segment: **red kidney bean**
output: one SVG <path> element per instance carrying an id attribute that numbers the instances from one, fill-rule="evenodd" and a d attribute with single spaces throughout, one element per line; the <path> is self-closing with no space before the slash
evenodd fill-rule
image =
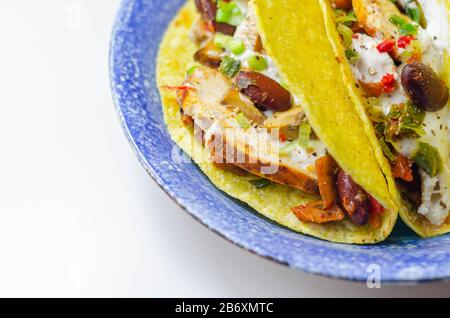
<path id="1" fill-rule="evenodd" d="M 367 223 L 369 218 L 369 204 L 367 195 L 365 191 L 358 185 L 353 181 L 351 177 L 342 170 L 340 170 L 337 176 L 337 186 L 339 198 L 339 202 L 341 206 L 348 214 L 353 222 L 359 225 L 363 225 Z"/>
<path id="2" fill-rule="evenodd" d="M 203 20 L 210 23 L 214 26 L 215 31 L 220 32 L 227 35 L 234 35 L 236 27 L 226 23 L 221 23 L 216 21 L 217 5 L 211 0 L 195 0 L 195 2 L 197 9 L 201 15 Z"/>
<path id="3" fill-rule="evenodd" d="M 407 65 L 402 69 L 401 80 L 402 85 L 414 104 L 424 110 L 424 111 L 433 112 L 440 110 L 447 104 L 449 97 L 449 89 L 445 83 L 431 67 L 419 62 L 415 62 Z"/>
<path id="4" fill-rule="evenodd" d="M 215 29 L 216 31 L 222 33 L 226 35 L 233 36 L 236 30 L 236 27 L 232 25 L 225 23 L 216 22 L 214 23 Z"/>
<path id="5" fill-rule="evenodd" d="M 260 73 L 248 71 L 241 71 L 236 78 L 238 88 L 256 104 L 256 106 L 264 110 L 268 109 L 279 112 L 287 110 L 291 107 L 291 94 L 276 81 Z"/>
<path id="6" fill-rule="evenodd" d="M 197 8 L 203 19 L 204 20 L 208 22 L 214 22 L 216 17 L 217 7 L 215 3 L 211 0 L 195 0 L 195 4 Z"/>

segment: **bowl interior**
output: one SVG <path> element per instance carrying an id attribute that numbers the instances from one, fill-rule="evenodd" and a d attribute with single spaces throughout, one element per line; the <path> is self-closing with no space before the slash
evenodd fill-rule
<path id="1" fill-rule="evenodd" d="M 228 196 L 213 186 L 207 177 L 192 163 L 175 164 L 171 159 L 174 144 L 170 138 L 164 124 L 158 90 L 155 81 L 156 58 L 160 41 L 167 26 L 185 0 L 124 0 L 119 10 L 112 36 L 110 62 L 111 85 L 117 112 L 127 137 L 142 164 L 160 186 L 189 213 L 212 230 L 238 245 L 262 256 L 304 271 L 339 278 L 362 281 L 366 281 L 369 273 L 374 269 L 380 269 L 382 281 L 387 283 L 428 281 L 446 279 L 450 277 L 450 235 L 427 239 L 420 239 L 400 221 L 390 238 L 382 243 L 370 246 L 360 246 L 331 243 L 299 234 L 278 225 L 262 217 L 244 204 Z"/>

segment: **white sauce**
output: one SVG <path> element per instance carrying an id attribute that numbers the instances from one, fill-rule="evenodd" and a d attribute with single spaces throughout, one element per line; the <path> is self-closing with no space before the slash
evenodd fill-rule
<path id="1" fill-rule="evenodd" d="M 391 93 L 387 94 L 383 94 L 379 97 L 378 101 L 384 115 L 386 115 L 390 112 L 391 106 L 392 105 L 398 105 L 407 103 L 409 100 L 409 98 L 404 91 L 403 88 L 399 82 L 399 80 L 397 80 L 398 89 L 397 89 Z"/>
<path id="2" fill-rule="evenodd" d="M 309 172 L 309 175 L 316 177 L 315 166 L 315 161 L 319 158 L 326 155 L 326 148 L 324 144 L 319 140 L 315 139 L 316 140 L 310 140 L 308 147 L 310 149 L 305 149 L 299 146 L 295 147 L 290 154 L 289 159 L 293 162 L 297 164 L 303 169 Z"/>
<path id="3" fill-rule="evenodd" d="M 397 79 L 396 65 L 388 53 L 380 53 L 377 48 L 377 45 L 382 41 L 363 34 L 355 34 L 355 35 L 352 41 L 352 48 L 359 54 L 360 58 L 351 68 L 356 79 L 366 83 L 379 83 L 387 73 L 395 75 Z"/>
<path id="4" fill-rule="evenodd" d="M 248 58 L 254 55 L 259 55 L 263 57 L 267 62 L 268 68 L 263 71 L 259 71 L 259 73 L 261 73 L 266 76 L 271 78 L 279 83 L 281 83 L 281 78 L 277 68 L 274 63 L 272 58 L 265 54 L 261 54 L 252 50 L 250 50 L 246 49 L 245 52 L 239 55 L 231 54 L 233 53 L 229 52 L 230 56 L 235 59 L 240 61 L 243 68 L 245 69 L 249 69 Z"/>
<path id="5" fill-rule="evenodd" d="M 422 62 L 433 68 L 436 72 L 441 73 L 443 65 L 443 54 L 444 50 L 448 50 L 450 41 L 449 36 L 449 28 L 447 10 L 444 4 L 444 1 L 428 0 L 418 0 L 423 10 L 427 24 L 425 31 L 422 27 L 419 27 L 417 38 L 421 46 L 423 55 Z M 409 2 L 404 0 L 403 2 Z"/>
<path id="6" fill-rule="evenodd" d="M 422 180 L 422 205 L 419 207 L 418 212 L 423 215 L 434 225 L 440 225 L 445 221 L 449 213 L 450 203 L 448 180 L 449 175 L 448 170 L 434 177 L 431 177 L 421 170 L 420 173 Z"/>
<path id="7" fill-rule="evenodd" d="M 449 35 L 449 25 L 447 9 L 444 1 L 430 0 L 418 0 L 419 4 L 420 3 L 427 21 L 427 25 L 426 30 L 433 40 L 434 45 L 441 50 L 448 49 L 450 40 Z"/>
<path id="8" fill-rule="evenodd" d="M 411 158 L 416 152 L 418 148 L 418 139 L 412 138 L 404 138 L 400 140 L 395 144 L 395 146 L 396 150 L 402 155 L 408 158 Z"/>

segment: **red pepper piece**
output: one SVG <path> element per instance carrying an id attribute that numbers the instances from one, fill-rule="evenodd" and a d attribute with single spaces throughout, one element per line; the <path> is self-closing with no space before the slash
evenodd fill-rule
<path id="1" fill-rule="evenodd" d="M 411 166 L 412 166 L 412 162 L 402 155 L 398 153 L 396 156 L 395 162 L 391 166 L 392 171 L 394 178 L 399 178 L 404 180 L 408 182 L 412 182 L 413 180 L 413 174 Z"/>
<path id="2" fill-rule="evenodd" d="M 378 201 L 369 194 L 368 195 L 369 203 L 369 207 L 371 214 L 376 214 L 380 215 L 384 213 L 385 209 Z"/>
<path id="3" fill-rule="evenodd" d="M 384 40 L 379 44 L 378 43 L 377 48 L 380 53 L 384 53 L 392 51 L 395 45 L 395 41 L 393 40 L 386 40 L 388 39 Z"/>
<path id="4" fill-rule="evenodd" d="M 410 45 L 411 41 L 415 39 L 414 37 L 410 35 L 405 35 L 407 36 L 401 36 L 397 41 L 397 46 L 404 49 L 405 48 L 409 45 Z"/>
<path id="5" fill-rule="evenodd" d="M 393 74 L 387 73 L 389 74 L 384 75 L 382 79 L 383 87 L 383 91 L 384 93 L 388 93 L 392 92 L 395 88 L 395 78 Z"/>

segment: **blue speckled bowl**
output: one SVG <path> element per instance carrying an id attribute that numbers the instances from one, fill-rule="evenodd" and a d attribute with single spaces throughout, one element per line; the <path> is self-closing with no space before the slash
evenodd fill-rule
<path id="1" fill-rule="evenodd" d="M 173 164 L 170 157 L 173 145 L 164 124 L 159 96 L 155 81 L 155 64 L 159 43 L 168 24 L 185 0 L 124 0 L 119 10 L 112 37 L 110 63 L 111 85 L 118 114 L 125 133 L 143 166 L 166 192 L 171 197 L 190 214 L 211 229 L 232 242 L 252 252 L 306 272 L 344 279 L 360 281 L 366 281 L 370 264 L 380 265 L 381 271 L 381 280 L 386 283 L 406 283 L 450 279 L 450 235 L 427 239 L 420 239 L 403 225 L 399 224 L 390 238 L 383 243 L 373 246 L 356 246 L 331 243 L 296 233 L 267 220 L 256 213 L 245 205 L 231 198 L 213 186 L 205 175 L 193 164 Z"/>

